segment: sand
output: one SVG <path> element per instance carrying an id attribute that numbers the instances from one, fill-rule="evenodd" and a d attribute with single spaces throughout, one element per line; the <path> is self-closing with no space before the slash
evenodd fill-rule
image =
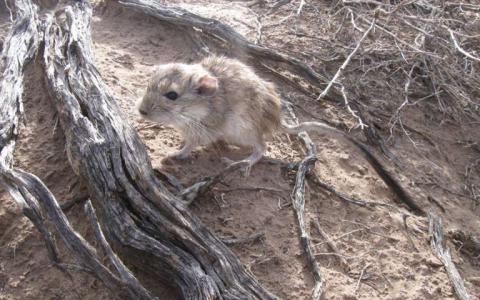
<path id="1" fill-rule="evenodd" d="M 325 299 L 455 299 L 454 292 L 445 270 L 431 250 L 428 233 L 428 221 L 424 218 L 411 216 L 406 219 L 406 231 L 402 213 L 384 208 L 364 208 L 346 203 L 310 184 L 307 188 L 306 217 L 309 224 L 317 219 L 323 229 L 335 242 L 348 267 L 343 267 L 313 225 L 310 230 L 326 284 Z M 308 299 L 313 285 L 313 280 L 300 246 L 298 228 L 293 210 L 289 205 L 294 173 L 285 174 L 280 166 L 263 162 L 255 166 L 247 179 L 235 173 L 227 178 L 228 186 L 219 185 L 209 197 L 201 198 L 193 204 L 192 209 L 208 227 L 222 237 L 239 238 L 265 231 L 265 241 L 231 246 L 244 264 L 267 288 L 283 299 Z M 233 149 L 222 151 L 210 148 L 197 149 L 191 159 L 173 165 L 162 163 L 162 159 L 181 145 L 181 138 L 175 130 L 141 120 L 132 109 L 136 99 L 140 97 L 155 64 L 176 61 L 192 61 L 197 58 L 188 39 L 182 33 L 155 20 L 113 5 L 98 5 L 93 22 L 93 48 L 99 71 L 131 123 L 137 128 L 148 149 L 154 166 L 172 173 L 188 185 L 224 166 L 219 157 L 242 158 L 248 153 L 243 150 Z M 444 218 L 446 231 L 459 228 L 466 232 L 478 234 L 480 226 L 480 211 L 467 196 L 459 196 L 453 192 L 463 194 L 464 168 L 479 155 L 472 150 L 454 142 L 463 139 L 480 140 L 479 133 L 474 126 L 461 128 L 449 123 L 439 125 L 420 111 L 406 109 L 411 125 L 428 132 L 441 151 L 424 141 L 417 150 L 406 137 L 399 137 L 389 147 L 402 163 L 403 168 L 394 170 L 403 185 L 423 207 L 436 212 Z M 0 299 L 113 299 L 112 294 L 98 280 L 84 273 L 72 273 L 71 278 L 51 267 L 41 237 L 4 190 L 0 190 Z M 62 202 L 86 195 L 86 190 L 73 174 L 65 155 L 63 131 L 56 124 L 54 109 L 46 92 L 39 65 L 32 64 L 27 70 L 25 95 L 26 125 L 22 129 L 16 152 L 16 165 L 39 176 Z M 392 194 L 364 159 L 345 143 L 332 136 L 311 135 L 319 150 L 315 171 L 319 178 L 345 193 L 363 199 L 397 205 Z M 217 18 L 233 26 L 250 39 L 255 39 L 255 13 L 243 2 L 211 1 L 188 1 L 179 5 L 205 16 Z M 282 93 L 291 97 L 302 109 L 297 111 L 303 121 L 314 117 L 349 126 L 354 122 L 343 109 L 326 103 L 319 104 L 280 84 Z M 478 260 L 461 252 L 455 244 L 449 242 L 453 257 L 471 295 L 480 295 L 480 265 Z M 300 160 L 305 155 L 298 140 L 279 133 L 268 145 L 267 156 L 287 163 Z M 265 44 L 288 51 L 316 47 L 309 41 L 289 36 L 288 24 L 266 28 Z M 68 218 L 79 232 L 91 240 L 92 231 L 84 221 L 83 208 L 77 205 L 67 212 Z M 163 299 L 176 299 L 170 289 L 152 279 L 139 277 Z M 0 12 L 0 38 L 6 35 L 9 22 L 8 14 Z M 313 25 L 306 21 L 298 21 L 298 28 L 308 28 Z M 61 251 L 67 261 L 71 259 L 59 240 Z M 262 191 L 252 191 L 251 187 L 267 188 Z M 426 184 L 434 180 L 438 185 Z"/>

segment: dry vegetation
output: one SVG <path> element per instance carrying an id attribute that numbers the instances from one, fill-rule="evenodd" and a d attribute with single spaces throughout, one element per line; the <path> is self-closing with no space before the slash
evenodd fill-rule
<path id="1" fill-rule="evenodd" d="M 410 0 L 268 1 L 165 1 L 161 2 L 230 24 L 247 39 L 242 40 L 212 23 L 196 23 L 195 16 L 177 14 L 174 18 L 154 13 L 133 1 L 96 1 L 93 5 L 93 52 L 101 79 L 97 79 L 95 70 L 77 79 L 81 82 L 90 76 L 97 81 L 92 86 L 102 86 L 102 79 L 114 95 L 100 89 L 106 103 L 115 100 L 119 108 L 118 124 L 131 123 L 139 132 L 158 175 L 173 192 L 191 205 L 185 214 L 195 226 L 181 237 L 195 232 L 197 221 L 193 213 L 228 245 L 244 266 L 236 271 L 249 280 L 251 273 L 259 280 L 258 294 L 267 290 L 284 299 L 352 299 L 476 299 L 480 294 L 480 51 L 480 4 L 474 1 L 467 2 Z M 82 182 L 72 172 L 64 154 L 65 140 L 72 142 L 69 119 L 60 119 L 65 135 L 57 130 L 58 112 L 73 109 L 62 103 L 54 79 L 62 72 L 76 80 L 69 72 L 83 72 L 85 65 L 63 68 L 61 64 L 46 84 L 39 57 L 25 69 L 24 101 L 27 125 L 22 128 L 15 157 L 15 166 L 38 175 L 61 201 L 73 228 L 85 237 L 85 252 L 64 236 L 72 234 L 53 230 L 51 214 L 38 197 L 42 206 L 22 212 L 34 220 L 36 211 L 43 207 L 37 227 L 48 218 L 47 226 L 56 238 L 57 250 L 48 249 L 50 257 L 76 263 L 56 265 L 68 270 L 69 278 L 50 265 L 44 244 L 5 191 L 0 193 L 0 299 L 34 299 L 50 297 L 52 288 L 59 299 L 112 299 L 109 289 L 119 286 L 125 289 L 123 296 L 149 299 L 153 295 L 166 299 L 178 298 L 166 279 L 159 288 L 156 276 L 163 270 L 142 270 L 144 265 L 155 265 L 154 250 L 146 263 L 124 249 L 108 233 L 113 250 L 104 238 L 90 202 L 86 214 L 81 208 L 85 199 L 92 197 L 94 206 L 105 214 L 110 203 L 84 187 L 98 185 L 81 172 Z M 398 179 L 420 210 L 411 209 L 412 204 L 402 202 L 357 155 L 340 142 L 325 141 L 324 137 L 301 135 L 297 138 L 280 135 L 269 145 L 268 156 L 277 160 L 266 160 L 254 168 L 250 178 L 241 178 L 233 167 L 218 173 L 223 165 L 215 160 L 218 150 L 206 149 L 189 161 L 171 165 L 162 165 L 162 157 L 179 143 L 178 136 L 173 130 L 142 121 L 133 114 L 130 107 L 144 87 L 144 83 L 155 64 L 176 60 L 191 61 L 210 52 L 224 53 L 246 61 L 279 86 L 283 96 L 291 103 L 290 118 L 304 120 L 321 119 L 364 141 Z M 2 180 L 10 186 L 21 182 L 10 169 L 10 150 L 5 143 L 7 134 L 0 130 Z M 0 50 L 15 15 L 13 1 L 7 7 L 0 6 Z M 200 238 L 219 255 L 230 254 L 223 246 L 214 247 L 216 240 L 202 228 Z M 156 227 L 163 223 L 146 218 L 132 223 Z M 47 1 L 39 1 L 42 17 L 54 4 Z M 5 94 L 5 85 L 0 85 L 1 103 L 17 98 Z M 9 111 L 1 110 L 0 124 L 7 124 Z M 51 86 L 55 87 L 57 102 L 50 100 Z M 162 216 L 153 206 L 151 216 Z M 116 230 L 104 220 L 101 226 Z M 112 254 L 117 250 L 125 264 Z M 159 231 L 147 228 L 156 238 Z M 150 167 L 141 165 L 143 175 Z M 234 149 L 231 156 L 243 155 Z M 99 265 L 102 272 L 90 270 Z M 90 224 L 82 222 L 89 215 Z M 64 237 L 66 248 L 58 239 Z"/>

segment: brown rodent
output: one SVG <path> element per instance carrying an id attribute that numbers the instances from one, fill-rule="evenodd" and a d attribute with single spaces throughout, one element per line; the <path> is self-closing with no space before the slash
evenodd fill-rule
<path id="1" fill-rule="evenodd" d="M 143 118 L 157 122 L 171 125 L 181 131 L 185 140 L 183 148 L 168 156 L 173 158 L 182 159 L 187 157 L 196 146 L 208 144 L 221 140 L 227 143 L 242 146 L 249 146 L 253 148 L 253 152 L 245 161 L 251 166 L 261 159 L 266 149 L 265 140 L 271 137 L 274 132 L 280 130 L 284 132 L 296 134 L 302 131 L 327 131 L 342 135 L 350 140 L 343 132 L 323 123 L 317 122 L 305 122 L 295 126 L 285 124 L 281 119 L 281 100 L 273 84 L 262 79 L 249 67 L 237 60 L 216 56 L 210 56 L 195 64 L 172 63 L 159 66 L 150 81 L 145 94 L 137 104 L 137 110 Z"/>
<path id="2" fill-rule="evenodd" d="M 251 146 L 254 152 L 244 160 L 248 166 L 246 171 L 263 157 L 266 148 L 265 141 L 277 130 L 292 134 L 296 134 L 303 131 L 329 132 L 341 137 L 359 149 L 364 156 L 386 183 L 403 201 L 416 210 L 421 211 L 398 182 L 383 166 L 378 160 L 364 145 L 342 131 L 321 122 L 305 122 L 294 126 L 285 124 L 281 118 L 282 101 L 273 84 L 262 79 L 249 67 L 237 60 L 212 55 L 195 64 L 173 63 L 159 66 L 149 83 L 145 95 L 137 102 L 137 110 L 143 118 L 162 123 L 172 125 L 182 132 L 185 142 L 183 148 L 169 156 L 176 158 L 186 158 L 196 146 L 208 144 L 220 140 L 240 146 Z"/>

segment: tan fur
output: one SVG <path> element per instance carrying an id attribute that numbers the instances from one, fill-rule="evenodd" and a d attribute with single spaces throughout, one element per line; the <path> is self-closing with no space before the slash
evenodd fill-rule
<path id="1" fill-rule="evenodd" d="M 281 100 L 273 84 L 262 79 L 249 67 L 237 60 L 216 56 L 204 58 L 199 64 L 169 64 L 160 66 L 151 79 L 144 97 L 138 102 L 138 109 L 146 113 L 141 116 L 151 120 L 172 125 L 183 133 L 186 146 L 174 155 L 179 158 L 185 157 L 197 145 L 210 143 L 220 140 L 240 146 L 251 146 L 256 149 L 248 161 L 252 164 L 259 160 L 265 151 L 265 139 L 269 138 L 280 126 Z M 216 79 L 218 85 L 212 95 L 199 94 L 199 86 L 206 82 L 210 83 Z M 172 101 L 166 98 L 166 93 L 174 91 L 179 95 L 177 99 Z M 204 80 L 206 75 L 209 80 Z"/>

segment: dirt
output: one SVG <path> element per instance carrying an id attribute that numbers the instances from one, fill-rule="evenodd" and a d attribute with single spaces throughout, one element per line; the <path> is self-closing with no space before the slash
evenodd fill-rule
<path id="1" fill-rule="evenodd" d="M 312 184 L 307 187 L 306 216 L 308 223 L 317 220 L 323 229 L 335 242 L 348 267 L 343 267 L 313 225 L 310 229 L 321 270 L 326 282 L 326 299 L 455 299 L 454 292 L 445 270 L 431 249 L 426 218 L 410 216 L 406 220 L 406 230 L 402 212 L 380 207 L 366 208 L 346 203 Z M 212 196 L 200 199 L 193 204 L 192 209 L 210 229 L 221 237 L 240 238 L 265 231 L 265 239 L 261 242 L 230 246 L 244 264 L 268 289 L 283 299 L 308 299 L 314 283 L 300 244 L 298 225 L 293 210 L 289 204 L 294 178 L 292 173 L 286 174 L 280 165 L 263 162 L 254 167 L 250 177 L 235 175 L 227 177 L 228 186 L 217 186 Z M 205 148 L 196 150 L 192 158 L 174 165 L 161 163 L 163 158 L 180 146 L 181 138 L 175 130 L 141 120 L 133 110 L 133 105 L 142 92 L 155 65 L 173 61 L 192 61 L 198 58 L 187 38 L 177 29 L 140 14 L 112 5 L 101 4 L 96 7 L 93 22 L 93 48 L 99 71 L 117 99 L 129 122 L 137 128 L 148 149 L 153 165 L 177 176 L 186 185 L 225 166 L 220 159 L 221 155 L 236 159 L 246 156 L 246 151 L 235 149 L 224 150 Z M 456 142 L 463 139 L 480 140 L 479 132 L 473 125 L 460 127 L 450 123 L 439 126 L 420 111 L 412 109 L 405 111 L 411 126 L 427 131 L 438 148 L 424 140 L 416 149 L 407 137 L 397 137 L 389 147 L 402 163 L 403 169 L 394 169 L 402 184 L 422 206 L 439 214 L 444 219 L 446 231 L 458 229 L 478 235 L 480 224 L 480 210 L 463 192 L 465 166 L 479 157 L 477 152 Z M 82 272 L 74 272 L 68 276 L 52 267 L 40 236 L 4 190 L 0 190 L 0 299 L 111 299 L 115 297 L 98 280 Z M 39 67 L 33 63 L 27 70 L 25 97 L 26 125 L 22 129 L 16 152 L 16 165 L 39 176 L 62 202 L 86 195 L 85 189 L 72 172 L 66 158 L 62 130 L 57 126 L 54 109 L 46 92 Z M 397 205 L 393 195 L 366 161 L 348 145 L 334 137 L 312 135 L 319 151 L 315 171 L 319 178 L 345 193 L 359 198 Z M 253 41 L 256 37 L 256 15 L 262 8 L 248 8 L 246 2 L 210 1 L 189 1 L 176 4 L 202 15 L 218 19 L 232 26 Z M 292 99 L 302 108 L 298 113 L 303 121 L 314 117 L 349 126 L 353 122 L 343 108 L 313 101 L 295 92 L 279 82 L 282 93 Z M 308 52 L 316 47 L 312 41 L 291 35 L 288 23 L 264 28 L 264 44 L 287 51 L 302 49 Z M 448 245 L 469 291 L 474 298 L 480 296 L 480 266 L 478 259 L 464 254 L 450 241 Z M 299 141 L 280 134 L 269 143 L 267 156 L 285 162 L 299 161 L 305 155 Z M 92 234 L 80 204 L 67 211 L 68 218 L 81 235 L 91 238 Z M 141 278 L 149 287 L 153 286 L 161 299 L 175 299 L 174 294 L 151 278 Z M 0 37 L 6 37 L 10 17 L 4 10 L 0 15 Z M 306 17 L 295 26 L 307 30 L 312 22 Z M 286 16 L 280 12 L 269 20 L 272 24 Z M 68 253 L 58 241 L 62 255 L 68 258 Z M 250 187 L 263 187 L 264 191 L 251 191 Z M 268 74 L 262 74 L 273 81 L 277 79 Z M 425 184 L 434 181 L 438 184 Z"/>

